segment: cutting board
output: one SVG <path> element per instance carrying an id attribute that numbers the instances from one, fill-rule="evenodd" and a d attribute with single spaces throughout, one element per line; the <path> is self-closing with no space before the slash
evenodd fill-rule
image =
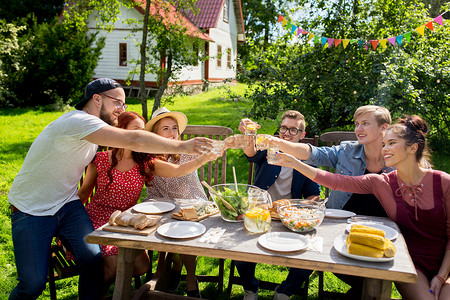
<path id="1" fill-rule="evenodd" d="M 154 226 L 145 228 L 141 230 L 135 228 L 131 226 L 122 226 L 118 225 L 112 226 L 108 224 L 104 226 L 102 230 L 113 232 L 123 233 L 141 235 L 146 236 L 150 234 L 156 230 L 161 224 L 157 222 Z"/>
<path id="2" fill-rule="evenodd" d="M 196 219 L 192 219 L 188 221 L 199 221 L 204 219 L 208 217 L 216 214 L 220 212 L 219 211 L 218 209 L 208 214 L 205 214 Z M 178 212 L 176 213 L 172 213 L 172 218 L 179 220 L 186 220 L 181 216 L 179 215 L 182 213 Z"/>

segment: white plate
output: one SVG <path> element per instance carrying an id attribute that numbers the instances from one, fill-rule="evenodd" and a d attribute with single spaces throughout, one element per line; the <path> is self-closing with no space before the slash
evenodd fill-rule
<path id="1" fill-rule="evenodd" d="M 391 261 L 395 258 L 393 257 L 388 258 L 386 257 L 380 258 L 376 258 L 364 256 L 355 255 L 351 254 L 348 253 L 346 243 L 346 234 L 339 236 L 335 238 L 334 244 L 334 248 L 341 254 L 347 257 L 358 260 L 370 262 L 387 262 Z"/>
<path id="2" fill-rule="evenodd" d="M 398 236 L 398 231 L 391 227 L 384 225 L 376 223 L 368 222 L 358 222 L 354 223 L 348 224 L 346 228 L 347 232 L 350 232 L 352 225 L 356 224 L 360 225 L 369 226 L 371 227 L 380 229 L 384 231 L 385 233 L 385 238 L 392 240 L 395 240 Z"/>
<path id="3" fill-rule="evenodd" d="M 309 246 L 309 239 L 301 234 L 290 232 L 269 232 L 259 237 L 258 241 L 261 246 L 270 250 L 284 252 L 296 251 L 304 249 Z"/>
<path id="4" fill-rule="evenodd" d="M 133 210 L 140 213 L 149 214 L 159 214 L 167 212 L 172 210 L 176 207 L 173 203 L 165 202 L 161 202 L 155 201 L 157 202 L 146 202 L 140 203 L 134 206 Z"/>
<path id="5" fill-rule="evenodd" d="M 181 222 L 174 222 L 166 223 L 158 227 L 157 231 L 160 235 L 171 238 L 192 238 L 201 235 L 206 231 L 206 227 L 200 223 L 196 222 L 188 221 Z"/>
<path id="6" fill-rule="evenodd" d="M 349 211 L 337 209 L 334 209 L 326 208 L 325 213 L 325 217 L 332 218 L 340 219 L 341 218 L 347 218 L 357 215 L 354 213 Z"/>

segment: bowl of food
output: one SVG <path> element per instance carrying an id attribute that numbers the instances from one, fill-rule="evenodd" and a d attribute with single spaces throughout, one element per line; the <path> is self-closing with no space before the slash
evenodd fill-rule
<path id="1" fill-rule="evenodd" d="M 313 230 L 319 226 L 322 222 L 324 218 L 325 214 L 325 206 L 323 202 L 301 199 L 290 199 L 290 204 L 279 206 L 277 208 L 279 217 L 283 224 L 289 229 L 295 232 L 308 232 Z"/>
<path id="2" fill-rule="evenodd" d="M 222 219 L 226 221 L 234 222 L 238 222 L 243 221 L 243 217 L 248 208 L 249 204 L 249 191 L 252 195 L 256 190 L 260 193 L 268 193 L 258 187 L 246 184 L 236 184 L 221 184 L 213 185 L 212 188 L 215 193 L 211 193 L 211 197 L 216 203 L 220 211 Z"/>

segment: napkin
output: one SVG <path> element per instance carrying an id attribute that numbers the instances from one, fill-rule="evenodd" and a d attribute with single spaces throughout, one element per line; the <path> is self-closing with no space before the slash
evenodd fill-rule
<path id="1" fill-rule="evenodd" d="M 223 229 L 220 227 L 216 227 L 214 228 L 210 228 L 199 240 L 199 242 L 205 243 L 209 243 L 213 244 L 217 243 L 226 230 L 227 229 Z"/>
<path id="2" fill-rule="evenodd" d="M 307 249 L 307 250 L 311 251 L 322 252 L 323 250 L 323 237 L 317 236 L 310 236 L 309 239 L 310 243 Z"/>

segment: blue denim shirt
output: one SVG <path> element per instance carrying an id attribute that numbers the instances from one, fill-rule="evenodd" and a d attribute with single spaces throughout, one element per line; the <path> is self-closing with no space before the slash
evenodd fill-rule
<path id="1" fill-rule="evenodd" d="M 309 159 L 304 161 L 305 163 L 316 166 L 326 166 L 335 168 L 335 173 L 345 175 L 357 176 L 365 174 L 366 168 L 366 164 L 363 145 L 360 144 L 356 141 L 346 141 L 340 143 L 340 145 L 329 147 L 317 147 L 310 145 L 311 149 L 311 154 Z M 353 193 L 331 190 L 327 206 L 328 208 L 342 209 Z M 391 172 L 394 168 L 383 166 L 382 171 L 386 173 Z"/>

